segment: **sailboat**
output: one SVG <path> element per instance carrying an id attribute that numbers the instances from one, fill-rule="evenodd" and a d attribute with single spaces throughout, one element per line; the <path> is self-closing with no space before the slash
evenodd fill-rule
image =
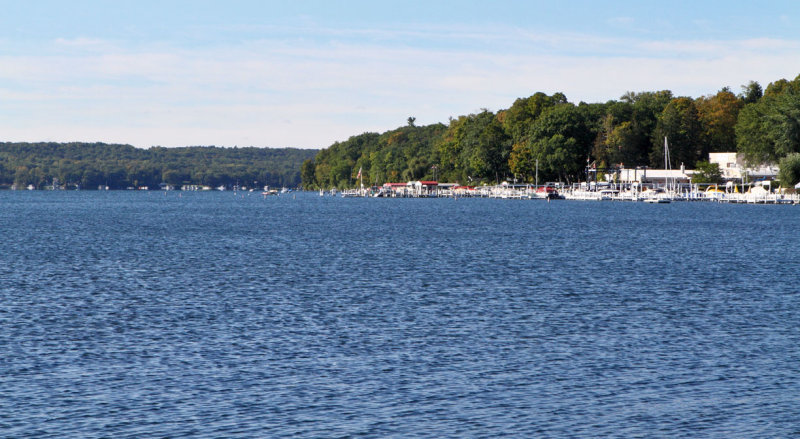
<path id="1" fill-rule="evenodd" d="M 667 137 L 665 135 L 664 140 L 665 183 L 663 192 L 659 191 L 643 200 L 645 203 L 662 204 L 670 203 L 674 197 L 675 191 L 675 179 L 670 177 L 670 172 L 671 170 L 669 150 Z"/>

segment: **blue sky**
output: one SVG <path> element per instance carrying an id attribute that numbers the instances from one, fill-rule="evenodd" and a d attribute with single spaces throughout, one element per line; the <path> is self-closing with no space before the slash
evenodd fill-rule
<path id="1" fill-rule="evenodd" d="M 419 125 L 440 122 L 485 108 L 496 111 L 538 91 L 565 93 L 570 101 L 600 102 L 618 98 L 626 92 L 670 89 L 677 95 L 696 96 L 712 94 L 726 85 L 736 91 L 750 80 L 767 83 L 800 75 L 800 1 L 747 3 L 714 1 L 620 1 L 607 4 L 590 1 L 293 1 L 41 1 L 0 1 L 0 141 L 93 141 L 129 143 L 139 147 L 200 145 L 322 148 L 366 131 L 383 131 L 400 126 L 412 115 Z"/>

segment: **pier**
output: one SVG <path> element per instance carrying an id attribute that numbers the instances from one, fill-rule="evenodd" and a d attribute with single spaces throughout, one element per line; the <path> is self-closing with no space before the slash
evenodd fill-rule
<path id="1" fill-rule="evenodd" d="M 708 202 L 738 204 L 800 204 L 800 194 L 784 192 L 780 190 L 773 191 L 762 186 L 753 186 L 740 192 L 736 186 L 729 186 L 723 190 L 712 184 L 702 188 L 697 185 L 662 186 L 658 185 L 647 186 L 582 183 L 566 186 L 553 184 L 540 186 L 503 183 L 498 185 L 464 186 L 452 183 L 440 183 L 432 181 L 423 182 L 389 183 L 382 186 L 361 189 L 347 190 L 340 193 L 342 197 L 405 198 L 484 198 L 530 200 L 557 200 L 619 202 L 639 202 L 659 204 L 674 202 Z"/>

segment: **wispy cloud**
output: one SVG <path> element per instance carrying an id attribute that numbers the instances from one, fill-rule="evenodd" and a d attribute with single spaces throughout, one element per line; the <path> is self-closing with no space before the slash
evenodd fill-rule
<path id="1" fill-rule="evenodd" d="M 677 94 L 696 96 L 711 93 L 726 85 L 735 87 L 752 79 L 767 82 L 784 77 L 794 77 L 800 68 L 796 55 L 800 41 L 768 39 L 729 41 L 655 41 L 600 37 L 577 33 L 541 33 L 519 28 L 422 27 L 398 29 L 322 29 L 311 27 L 302 31 L 304 38 L 295 38 L 297 30 L 255 32 L 261 37 L 239 42 L 190 46 L 159 43 L 136 45 L 86 38 L 56 41 L 23 54 L 0 55 L 0 129 L 8 140 L 93 140 L 127 142 L 144 147 L 157 144 L 171 146 L 200 144 L 322 147 L 365 131 L 383 131 L 403 124 L 408 116 L 415 116 L 420 124 L 438 122 L 485 107 L 496 110 L 509 106 L 515 98 L 537 92 L 565 92 L 570 100 L 593 102 L 615 99 L 627 91 L 671 89 Z"/>

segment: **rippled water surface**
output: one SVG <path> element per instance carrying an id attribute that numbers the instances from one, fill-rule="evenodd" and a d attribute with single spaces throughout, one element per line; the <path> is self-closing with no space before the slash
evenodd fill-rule
<path id="1" fill-rule="evenodd" d="M 530 437 L 799 437 L 800 425 L 800 207 L 676 203 L 667 205 L 493 200 L 334 199 L 305 194 L 265 198 L 232 193 L 0 192 L 0 437 Z"/>

